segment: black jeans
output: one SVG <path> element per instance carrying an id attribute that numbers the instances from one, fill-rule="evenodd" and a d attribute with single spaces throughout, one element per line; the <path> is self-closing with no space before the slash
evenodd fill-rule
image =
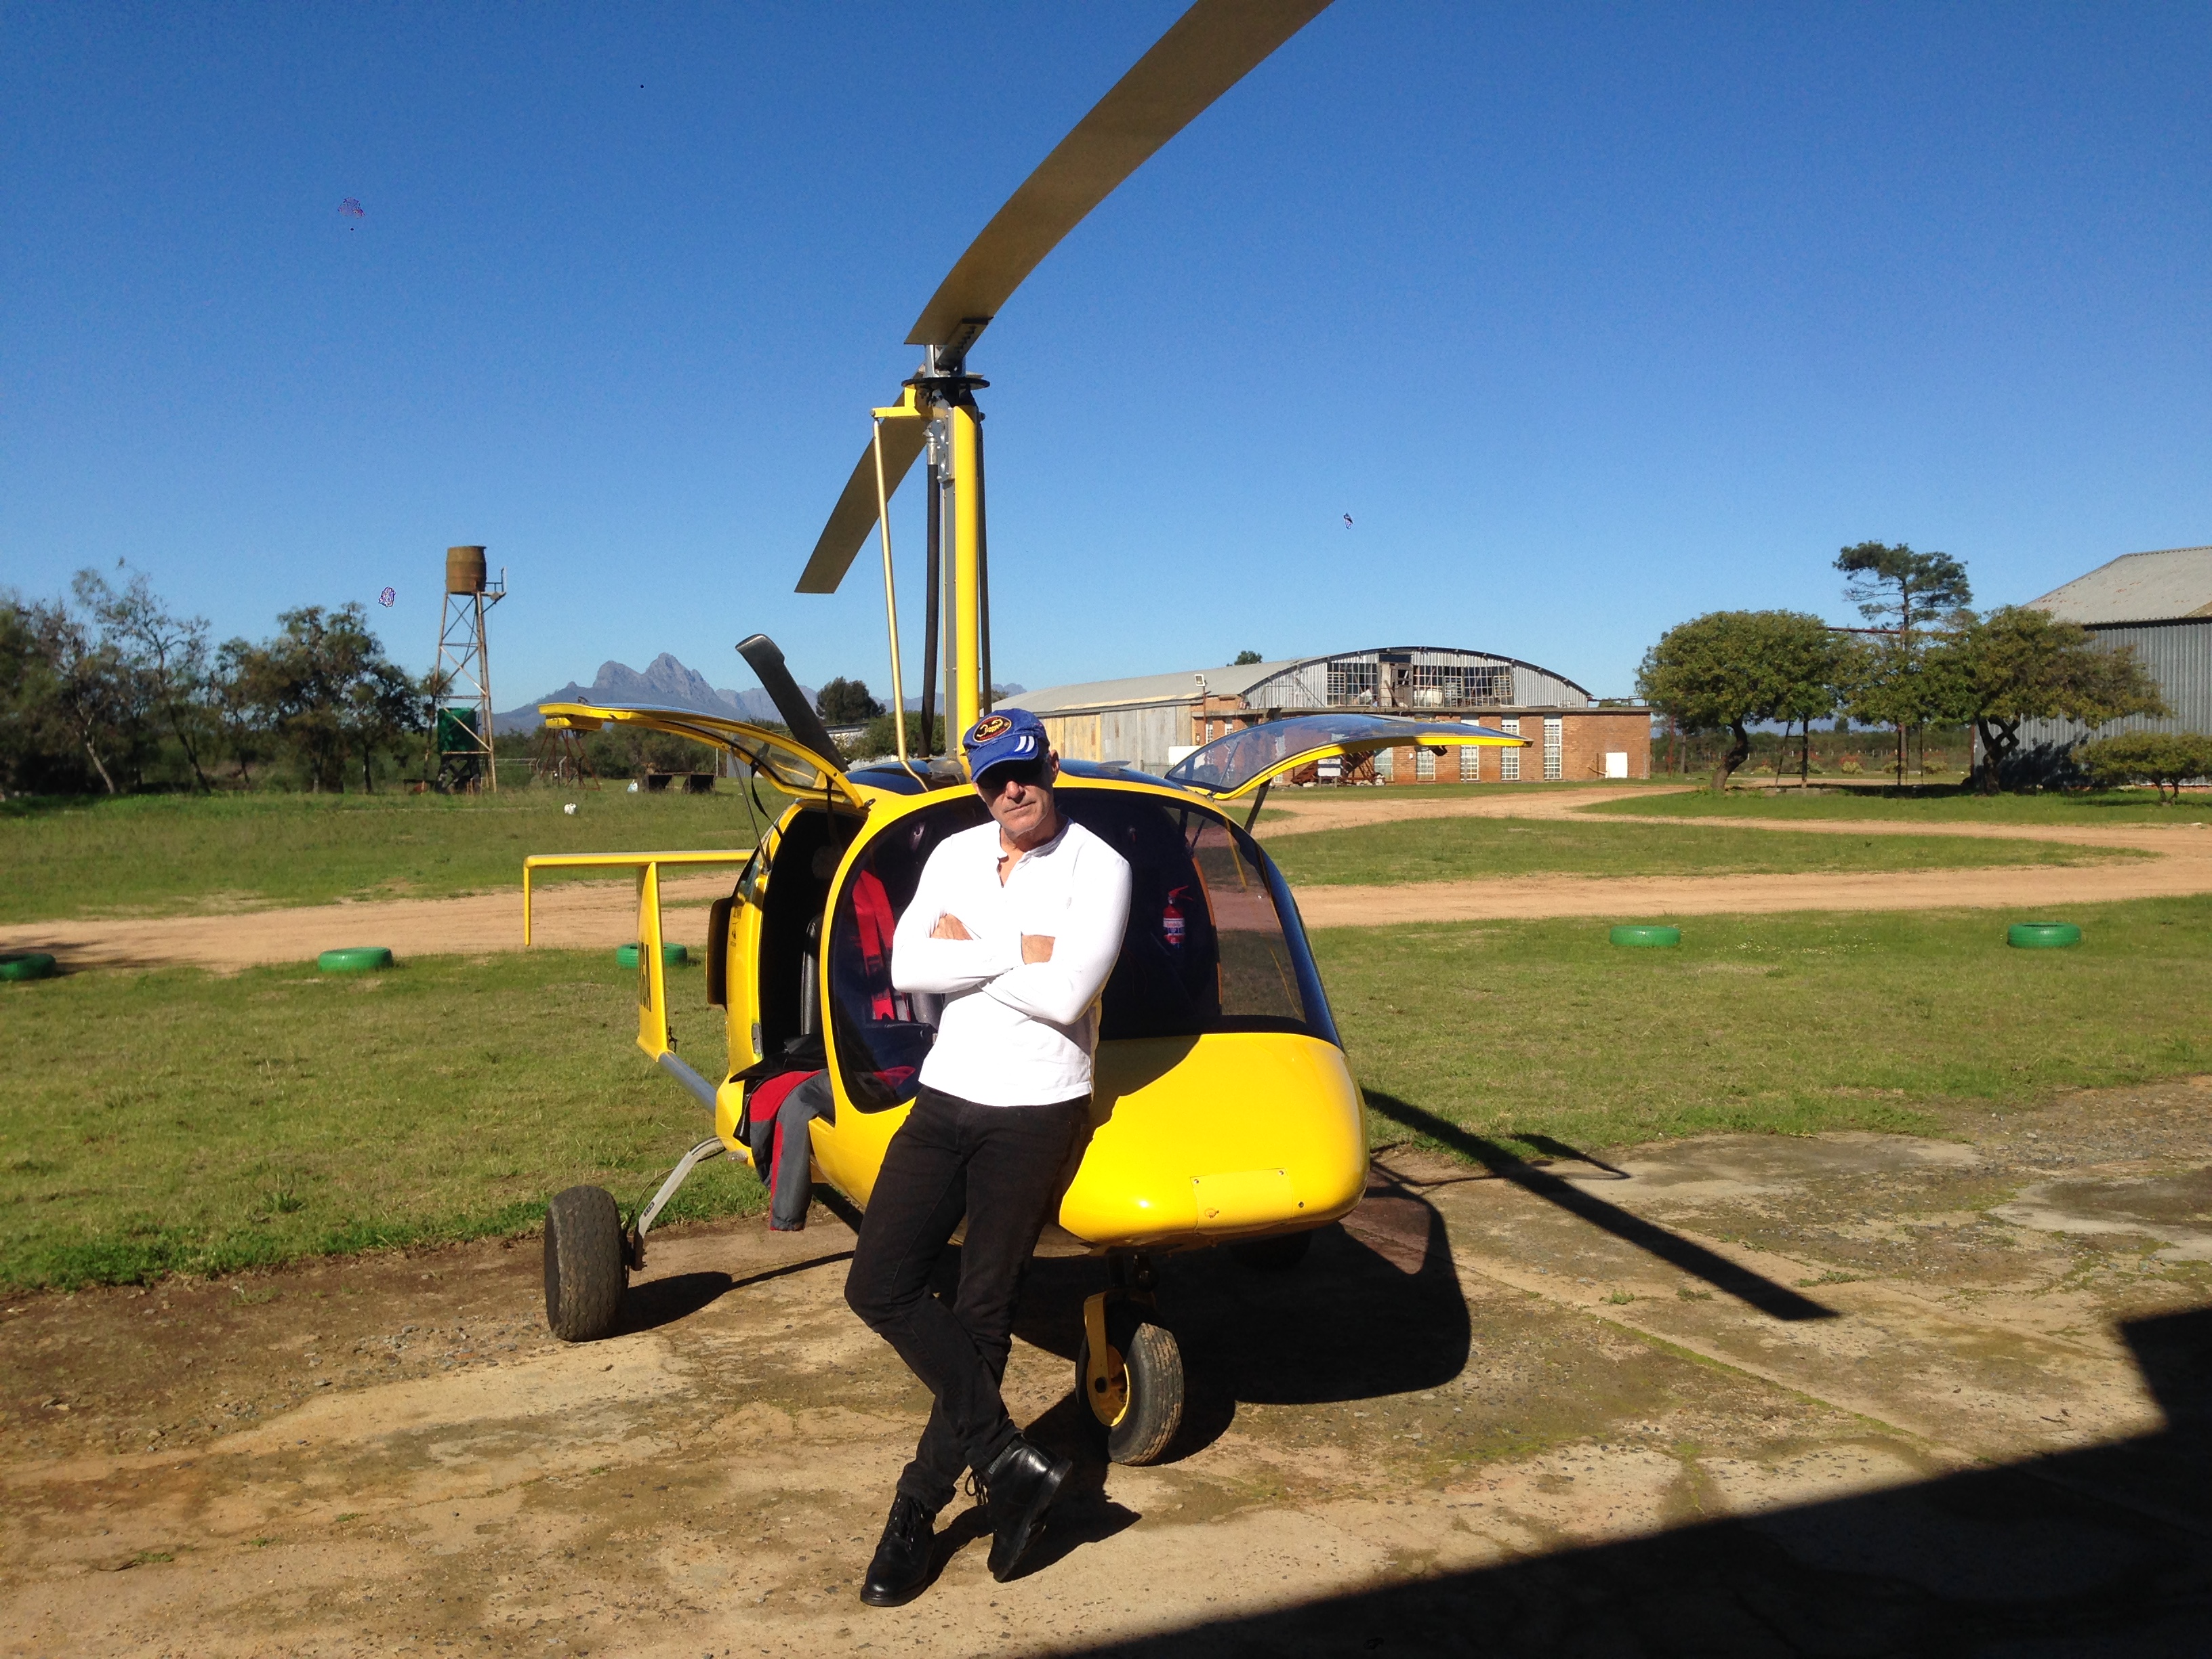
<path id="1" fill-rule="evenodd" d="M 897 1489 L 935 1513 L 952 1499 L 963 1468 L 986 1469 L 1018 1434 L 1000 1395 L 1020 1285 L 1031 1254 L 1088 1135 L 1089 1098 L 1017 1108 L 980 1105 L 924 1085 L 888 1149 L 866 1212 L 846 1290 L 848 1303 L 871 1328 L 887 1340 L 933 1396 L 933 1407 L 915 1455 L 901 1476 Z M 967 1217 L 957 1294 L 950 1306 L 929 1292 L 931 1275 L 963 1214 Z"/>

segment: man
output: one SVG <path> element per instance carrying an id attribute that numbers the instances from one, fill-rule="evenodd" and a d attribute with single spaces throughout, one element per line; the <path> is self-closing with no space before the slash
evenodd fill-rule
<path id="1" fill-rule="evenodd" d="M 1128 866 L 1109 846 L 1059 814 L 1053 793 L 1058 763 L 1035 715 L 1013 708 L 981 718 L 963 738 L 971 777 L 994 821 L 951 836 L 933 852 L 893 936 L 891 979 L 896 990 L 943 997 L 938 1031 L 907 1121 L 890 1141 L 866 1213 L 846 1291 L 849 1304 L 928 1387 L 935 1401 L 915 1458 L 906 1468 L 860 1595 L 869 1605 L 895 1607 L 927 1585 L 934 1521 L 967 1468 L 989 1510 L 994 1577 L 1011 1577 L 1071 1466 L 1030 1444 L 1018 1432 L 1000 1396 L 1016 1302 L 1026 1264 L 1087 1137 L 1100 995 L 1121 945 L 1131 891 Z M 929 1292 L 932 1271 L 965 1216 L 957 1295 L 950 1307 Z"/>

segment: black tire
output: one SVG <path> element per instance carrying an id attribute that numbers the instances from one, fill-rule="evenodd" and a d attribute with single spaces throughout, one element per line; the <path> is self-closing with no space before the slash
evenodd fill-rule
<path id="1" fill-rule="evenodd" d="M 1130 1467 L 1155 1463 L 1165 1454 L 1181 1424 L 1185 1401 L 1185 1375 L 1179 1347 L 1171 1334 L 1127 1306 L 1109 1306 L 1107 1318 L 1108 1340 L 1120 1363 L 1119 1373 L 1127 1398 L 1112 1421 L 1093 1404 L 1090 1419 L 1103 1431 L 1109 1462 Z M 1090 1405 L 1088 1382 L 1089 1342 L 1087 1334 L 1079 1344 L 1076 1359 L 1077 1394 Z"/>
<path id="2" fill-rule="evenodd" d="M 1313 1234 L 1310 1230 L 1299 1232 L 1241 1242 L 1230 1246 L 1231 1256 L 1245 1267 L 1264 1272 L 1287 1272 L 1300 1266 L 1311 1247 Z"/>
<path id="3" fill-rule="evenodd" d="M 627 1286 L 624 1240 L 619 1207 L 611 1194 L 596 1187 L 576 1186 L 558 1194 L 548 1205 L 544 1237 L 544 1290 L 548 1327 L 556 1338 L 570 1342 L 595 1340 L 612 1334 L 620 1317 Z"/>

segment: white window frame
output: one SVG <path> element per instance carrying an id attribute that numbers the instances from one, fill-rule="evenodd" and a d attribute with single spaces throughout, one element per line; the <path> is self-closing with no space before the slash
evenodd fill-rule
<path id="1" fill-rule="evenodd" d="M 1561 781 L 1564 776 L 1564 721 L 1562 718 L 1547 717 L 1543 720 L 1542 773 L 1545 781 Z"/>
<path id="2" fill-rule="evenodd" d="M 1468 744 L 1458 749 L 1460 778 L 1462 781 L 1480 781 L 1481 747 L 1476 744 Z"/>
<path id="3" fill-rule="evenodd" d="M 1415 749 L 1415 776 L 1418 782 L 1433 782 L 1436 779 L 1436 754 L 1431 747 L 1419 746 Z"/>
<path id="4" fill-rule="evenodd" d="M 1521 749 L 1517 746 L 1510 746 L 1500 750 L 1500 781 L 1521 781 Z M 1521 721 L 1516 716 L 1500 720 L 1500 729 L 1509 735 L 1519 736 Z"/>

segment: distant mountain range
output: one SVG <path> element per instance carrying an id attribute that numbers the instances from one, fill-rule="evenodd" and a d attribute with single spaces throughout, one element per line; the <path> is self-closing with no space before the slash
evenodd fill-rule
<path id="1" fill-rule="evenodd" d="M 641 672 L 616 660 L 602 663 L 590 687 L 572 682 L 520 708 L 494 715 L 495 733 L 533 732 L 541 722 L 538 705 L 549 702 L 608 701 L 683 709 L 777 725 L 782 720 L 765 690 L 718 688 L 669 653 L 662 653 Z M 801 684 L 799 689 L 811 706 L 817 697 L 817 689 Z M 1001 697 L 1017 695 L 1025 689 L 1017 685 L 1000 685 Z M 905 701 L 908 710 L 920 710 L 920 697 L 909 696 Z"/>
<path id="2" fill-rule="evenodd" d="M 617 660 L 603 663 L 589 687 L 571 682 L 517 708 L 494 715 L 496 732 L 534 732 L 541 722 L 537 706 L 545 702 L 611 701 L 685 709 L 730 718 L 780 723 L 781 718 L 765 691 L 757 688 L 744 691 L 712 686 L 703 676 L 663 652 L 641 672 Z M 811 704 L 816 689 L 802 685 L 799 690 Z"/>

